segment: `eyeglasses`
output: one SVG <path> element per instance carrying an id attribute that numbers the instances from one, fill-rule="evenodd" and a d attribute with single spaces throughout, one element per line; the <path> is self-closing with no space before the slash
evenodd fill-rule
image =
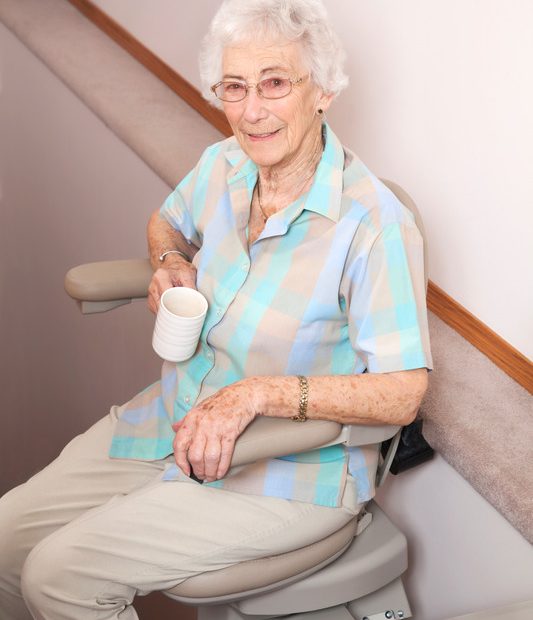
<path id="1" fill-rule="evenodd" d="M 250 88 L 255 88 L 259 96 L 268 99 L 279 99 L 287 96 L 291 93 L 293 86 L 302 82 L 308 76 L 304 76 L 294 80 L 286 77 L 273 77 L 264 79 L 255 84 L 247 84 L 246 82 L 230 80 L 223 80 L 212 86 L 211 90 L 215 95 L 219 99 L 226 102 L 237 102 L 243 100 L 247 95 Z"/>

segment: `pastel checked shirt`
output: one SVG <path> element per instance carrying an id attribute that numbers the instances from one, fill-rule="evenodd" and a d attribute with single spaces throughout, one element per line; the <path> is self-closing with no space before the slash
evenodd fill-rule
<path id="1" fill-rule="evenodd" d="M 211 146 L 162 206 L 160 215 L 199 249 L 193 262 L 197 269 L 197 288 L 207 297 L 209 308 L 197 351 L 189 361 L 163 364 L 161 380 L 145 389 L 119 410 L 119 420 L 110 451 L 111 457 L 152 460 L 162 459 L 172 454 L 172 422 L 182 419 L 194 405 L 224 386 L 254 375 L 348 375 L 366 372 L 381 373 L 431 367 L 424 284 L 422 239 L 411 214 L 353 153 L 343 147 L 328 125 L 324 125 L 325 148 L 310 190 L 286 208 L 269 218 L 259 238 L 248 249 L 248 223 L 250 207 L 258 170 L 233 137 Z M 269 459 L 230 470 L 224 479 L 205 484 L 234 491 L 297 500 L 327 506 L 339 506 L 346 481 L 355 485 L 359 503 L 373 497 L 378 446 L 349 448 L 339 445 L 281 458 Z M 174 464 L 167 466 L 164 479 L 191 481 Z"/>

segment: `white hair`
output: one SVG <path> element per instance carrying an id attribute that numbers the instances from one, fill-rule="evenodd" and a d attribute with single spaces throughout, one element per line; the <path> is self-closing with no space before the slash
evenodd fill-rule
<path id="1" fill-rule="evenodd" d="M 326 94 L 337 95 L 348 83 L 348 79 L 343 69 L 345 53 L 337 36 L 330 25 L 326 10 L 321 0 L 225 0 L 212 20 L 209 30 L 202 43 L 200 55 L 200 72 L 203 96 L 212 103 L 220 107 L 220 103 L 210 90 L 211 86 L 222 78 L 222 58 L 224 48 L 235 43 L 284 40 L 300 42 L 303 47 L 304 57 L 314 83 Z"/>

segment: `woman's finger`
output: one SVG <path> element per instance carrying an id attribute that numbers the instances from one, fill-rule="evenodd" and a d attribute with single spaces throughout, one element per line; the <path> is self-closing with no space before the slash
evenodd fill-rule
<path id="1" fill-rule="evenodd" d="M 157 270 L 152 277 L 152 279 L 148 288 L 148 301 L 147 299 L 148 306 L 151 311 L 156 314 L 158 310 L 160 297 L 162 294 L 163 290 L 159 275 L 157 274 L 162 270 Z"/>
<path id="2" fill-rule="evenodd" d="M 159 296 L 157 293 L 153 292 L 149 292 L 148 301 L 147 299 L 148 306 L 151 312 L 152 312 L 157 315 L 159 303 Z"/>
<path id="3" fill-rule="evenodd" d="M 188 452 L 192 439 L 191 433 L 187 432 L 182 425 L 181 432 L 176 433 L 173 444 L 175 461 L 177 465 L 185 475 L 190 476 L 191 468 L 188 458 Z"/>
<path id="4" fill-rule="evenodd" d="M 189 446 L 187 454 L 187 459 L 191 466 L 194 473 L 197 478 L 202 480 L 205 479 L 205 456 L 206 438 L 203 434 L 196 432 L 190 445 Z"/>
<path id="5" fill-rule="evenodd" d="M 219 469 L 221 454 L 221 445 L 218 436 L 212 436 L 214 437 L 209 437 L 206 443 L 204 453 L 205 478 L 209 483 L 217 479 L 217 473 Z"/>
<path id="6" fill-rule="evenodd" d="M 234 452 L 235 440 L 224 438 L 221 443 L 221 451 L 220 458 L 216 475 L 216 479 L 220 479 L 225 476 L 230 467 L 232 457 Z"/>

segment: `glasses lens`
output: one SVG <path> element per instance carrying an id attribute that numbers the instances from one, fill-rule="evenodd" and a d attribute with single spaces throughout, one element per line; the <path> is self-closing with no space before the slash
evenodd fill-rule
<path id="1" fill-rule="evenodd" d="M 261 93 L 265 98 L 274 99 L 284 97 L 290 93 L 292 85 L 289 78 L 279 77 L 272 77 L 260 81 L 259 86 Z"/>
<path id="2" fill-rule="evenodd" d="M 216 87 L 215 92 L 216 96 L 220 99 L 224 101 L 238 101 L 243 99 L 246 95 L 246 84 L 239 82 L 227 81 L 223 81 Z"/>

